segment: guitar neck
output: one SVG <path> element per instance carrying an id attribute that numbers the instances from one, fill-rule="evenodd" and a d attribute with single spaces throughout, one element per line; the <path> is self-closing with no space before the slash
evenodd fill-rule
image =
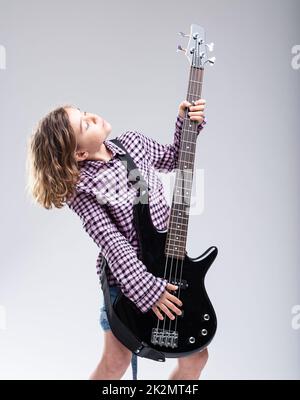
<path id="1" fill-rule="evenodd" d="M 174 189 L 166 242 L 165 251 L 166 256 L 175 258 L 184 259 L 186 251 L 186 245 L 189 217 L 189 210 L 191 199 L 194 165 L 196 149 L 197 131 L 198 122 L 189 119 L 187 114 L 190 110 L 186 109 L 185 114 L 180 142 Z M 187 100 L 191 103 L 201 98 L 204 69 L 191 66 L 190 70 L 187 95 Z"/>

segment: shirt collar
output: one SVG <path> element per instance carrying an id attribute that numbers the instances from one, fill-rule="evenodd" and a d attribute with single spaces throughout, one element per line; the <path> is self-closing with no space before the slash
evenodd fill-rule
<path id="1" fill-rule="evenodd" d="M 116 153 L 124 155 L 125 154 L 127 153 L 113 142 L 110 140 L 105 140 L 104 142 L 107 148 L 108 147 L 113 153 L 113 158 L 116 154 Z"/>
<path id="2" fill-rule="evenodd" d="M 78 163 L 80 167 L 81 171 L 83 169 L 89 171 L 87 172 L 92 172 L 104 165 L 116 157 L 117 153 L 123 155 L 127 153 L 112 141 L 107 139 L 103 142 L 108 149 L 112 151 L 112 156 L 111 160 L 107 161 L 97 160 L 85 160 L 81 161 Z"/>

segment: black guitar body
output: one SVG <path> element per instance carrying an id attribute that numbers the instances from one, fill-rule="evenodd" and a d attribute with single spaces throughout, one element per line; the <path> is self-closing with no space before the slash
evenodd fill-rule
<path id="1" fill-rule="evenodd" d="M 164 320 L 160 320 L 151 309 L 146 313 L 142 313 L 133 302 L 121 293 L 116 298 L 113 305 L 113 309 L 122 322 L 127 326 L 136 337 L 153 348 L 163 353 L 166 358 L 178 358 L 204 349 L 211 341 L 215 334 L 217 326 L 216 314 L 205 289 L 204 280 L 206 273 L 216 257 L 218 252 L 216 247 L 212 246 L 197 258 L 191 258 L 186 254 L 184 260 L 167 260 L 171 263 L 167 268 L 168 273 L 164 277 L 167 259 L 164 253 L 167 231 L 158 231 L 153 225 L 148 204 L 140 204 L 139 216 L 135 212 L 135 225 L 138 229 L 138 235 L 142 252 L 142 261 L 153 275 L 167 279 L 171 283 L 178 285 L 179 289 L 172 293 L 181 300 L 183 304 L 180 308 L 184 313 L 180 316 L 174 313 L 176 319 L 172 320 L 163 312 Z"/>

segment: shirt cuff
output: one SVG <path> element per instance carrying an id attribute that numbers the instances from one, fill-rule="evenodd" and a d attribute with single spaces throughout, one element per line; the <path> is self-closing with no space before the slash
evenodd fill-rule
<path id="1" fill-rule="evenodd" d="M 168 282 L 167 280 L 162 278 L 156 277 L 156 281 L 154 287 L 152 287 L 137 303 L 136 301 L 136 306 L 139 308 L 142 313 L 145 313 L 149 311 L 152 307 L 159 299 L 162 294 L 165 290 L 166 286 Z"/>
<path id="2" fill-rule="evenodd" d="M 201 133 L 200 132 L 204 127 L 206 125 L 207 121 L 206 117 L 204 115 L 204 118 L 201 124 L 198 124 L 197 129 L 197 133 Z"/>
<path id="3" fill-rule="evenodd" d="M 202 129 L 203 129 L 207 122 L 207 120 L 205 116 L 204 117 L 204 118 L 202 122 L 202 123 L 197 125 L 197 134 L 199 134 Z M 181 117 L 178 113 L 176 124 L 177 122 L 177 126 L 180 126 L 178 127 L 182 128 L 184 119 L 185 118 Z"/>

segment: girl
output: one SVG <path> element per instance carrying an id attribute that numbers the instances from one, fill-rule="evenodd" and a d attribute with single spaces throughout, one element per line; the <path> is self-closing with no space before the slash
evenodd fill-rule
<path id="1" fill-rule="evenodd" d="M 28 173 L 28 189 L 35 201 L 45 208 L 62 208 L 65 204 L 80 217 L 84 229 L 101 249 L 96 265 L 97 273 L 101 275 L 101 253 L 109 263 L 108 280 L 112 301 L 120 289 L 143 313 L 151 310 L 162 320 L 164 314 L 171 319 L 175 318 L 172 311 L 180 316 L 182 303 L 178 298 L 169 292 L 178 289 L 166 280 L 151 274 L 140 260 L 138 242 L 132 218 L 135 189 L 129 185 L 126 170 L 116 154 L 124 154 L 124 150 L 108 139 L 112 129 L 110 123 L 96 114 L 84 112 L 72 105 L 63 105 L 49 112 L 38 124 L 28 143 L 27 169 Z M 197 122 L 197 136 L 205 124 L 204 116 L 205 100 L 201 99 L 191 103 L 184 101 L 180 103 L 173 144 L 163 145 L 137 131 L 125 131 L 118 138 L 134 160 L 149 186 L 149 205 L 153 222 L 157 229 L 166 229 L 170 210 L 165 198 L 162 183 L 155 171 L 168 172 L 173 171 L 177 165 L 180 139 L 186 108 L 190 110 L 187 114 L 190 119 Z M 136 380 L 136 368 L 137 356 L 128 349 L 113 335 L 108 323 L 105 306 L 102 306 L 100 316 L 100 324 L 104 331 L 104 348 L 101 360 L 89 379 L 121 379 L 132 360 L 133 375 Z M 207 349 L 178 359 L 178 365 L 168 379 L 198 379 L 208 357 Z"/>

